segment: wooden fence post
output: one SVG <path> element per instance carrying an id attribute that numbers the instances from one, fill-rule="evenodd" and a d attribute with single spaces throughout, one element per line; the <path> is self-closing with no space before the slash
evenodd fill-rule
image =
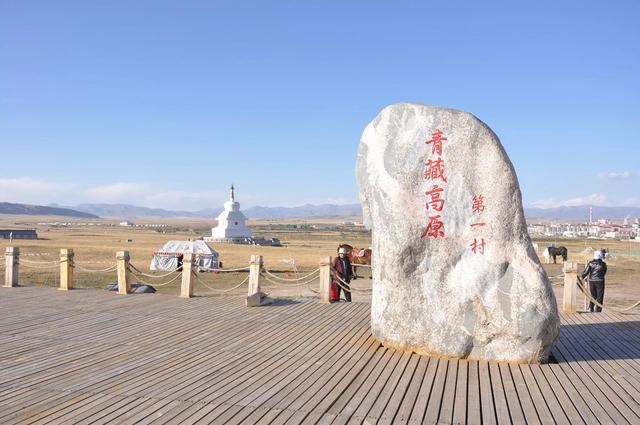
<path id="1" fill-rule="evenodd" d="M 577 310 L 576 307 L 577 285 L 577 281 L 578 263 L 572 262 L 565 262 L 563 267 L 564 277 L 563 300 L 563 312 L 575 314 Z"/>
<path id="2" fill-rule="evenodd" d="M 248 295 L 246 299 L 246 306 L 251 307 L 256 306 L 260 306 L 273 303 L 273 299 L 269 298 L 266 294 L 261 291 L 260 282 L 260 275 L 263 265 L 263 256 L 253 255 L 252 254 L 250 263 L 249 272 Z"/>
<path id="3" fill-rule="evenodd" d="M 129 264 L 130 258 L 128 251 L 120 251 L 116 253 L 117 267 L 118 289 L 118 294 L 128 294 L 130 291 Z"/>
<path id="4" fill-rule="evenodd" d="M 332 263 L 332 256 L 324 257 L 320 260 L 319 281 L 320 303 L 330 303 L 331 274 L 330 268 Z"/>
<path id="5" fill-rule="evenodd" d="M 74 258 L 74 254 L 73 249 L 60 249 L 60 290 L 68 290 L 73 289 L 73 278 Z"/>
<path id="6" fill-rule="evenodd" d="M 189 298 L 193 296 L 192 271 L 193 257 L 193 253 L 185 253 L 183 259 L 182 267 L 182 271 L 181 290 L 180 297 L 185 298 Z"/>
<path id="7" fill-rule="evenodd" d="M 260 284 L 260 272 L 262 268 L 263 264 L 263 256 L 253 255 L 251 257 L 249 270 L 250 276 L 249 275 L 248 294 L 249 297 L 260 292 L 261 291 Z"/>
<path id="8" fill-rule="evenodd" d="M 18 286 L 19 266 L 19 247 L 6 247 L 5 256 L 6 256 L 5 273 L 5 280 L 4 287 L 14 287 Z"/>

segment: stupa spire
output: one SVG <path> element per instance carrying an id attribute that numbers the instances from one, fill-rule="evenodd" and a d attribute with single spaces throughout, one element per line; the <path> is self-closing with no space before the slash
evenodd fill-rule
<path id="1" fill-rule="evenodd" d="M 233 183 L 232 185 L 231 183 L 230 192 L 230 200 L 233 202 L 235 202 L 234 187 Z"/>

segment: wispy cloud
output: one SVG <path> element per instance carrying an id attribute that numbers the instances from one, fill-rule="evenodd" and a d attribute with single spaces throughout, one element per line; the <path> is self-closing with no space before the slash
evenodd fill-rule
<path id="1" fill-rule="evenodd" d="M 566 206 L 598 205 L 604 205 L 607 199 L 607 197 L 603 194 L 594 193 L 589 195 L 567 199 L 561 200 L 554 198 L 550 198 L 536 201 L 532 203 L 532 207 L 545 208 L 550 208 Z"/>
<path id="2" fill-rule="evenodd" d="M 129 202 L 136 199 L 145 199 L 152 189 L 147 183 L 122 182 L 86 188 L 85 192 L 86 198 L 91 202 L 103 202 L 107 203 L 120 202 Z"/>
<path id="3" fill-rule="evenodd" d="M 602 172 L 597 175 L 601 178 L 615 180 L 619 180 L 630 179 L 638 176 L 640 175 L 636 172 L 630 171 L 624 171 L 620 172 Z"/>
<path id="4" fill-rule="evenodd" d="M 122 203 L 157 208 L 191 210 L 220 207 L 229 194 L 225 191 L 172 191 L 160 186 L 144 182 L 118 182 L 107 184 L 91 186 L 36 179 L 30 177 L 4 178 L 0 177 L 0 201 L 7 202 L 43 205 L 54 203 L 62 205 L 72 206 L 82 203 Z"/>
<path id="5" fill-rule="evenodd" d="M 208 208 L 217 208 L 222 206 L 221 199 L 224 195 L 216 192 L 193 192 L 171 191 L 162 191 L 148 194 L 145 198 L 148 206 L 151 207 L 175 209 L 188 209 L 195 208 L 199 209 Z"/>
<path id="6" fill-rule="evenodd" d="M 85 189 L 86 196 L 91 202 L 114 203 L 123 203 L 155 208 L 176 209 L 185 210 L 200 209 L 221 206 L 223 198 L 226 194 L 213 191 L 209 192 L 201 191 L 168 191 L 164 189 L 147 183 L 133 182 L 119 182 L 111 184 L 93 187 Z"/>
<path id="7" fill-rule="evenodd" d="M 637 207 L 640 207 L 640 197 L 631 197 L 626 199 L 622 202 L 623 207 L 624 206 Z"/>
<path id="8" fill-rule="evenodd" d="M 43 204 L 57 202 L 65 199 L 68 194 L 72 193 L 77 189 L 77 185 L 73 184 L 50 181 L 28 177 L 14 177 L 10 178 L 0 178 L 0 200 L 8 202 L 26 203 L 33 204 Z"/>
<path id="9" fill-rule="evenodd" d="M 16 178 L 0 178 L 0 190 L 5 191 L 11 191 L 15 192 L 22 191 L 26 192 L 33 191 L 37 192 L 56 191 L 69 189 L 71 185 L 61 183 L 35 179 L 28 177 L 20 177 Z"/>

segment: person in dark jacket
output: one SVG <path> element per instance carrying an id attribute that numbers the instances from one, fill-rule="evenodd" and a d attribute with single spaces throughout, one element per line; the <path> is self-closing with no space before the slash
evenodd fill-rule
<path id="1" fill-rule="evenodd" d="M 334 274 L 338 275 L 342 281 L 334 279 L 334 283 L 337 287 L 337 300 L 340 301 L 340 293 L 343 288 L 344 291 L 346 302 L 351 302 L 351 294 L 349 284 L 353 274 L 351 264 L 347 254 L 347 248 L 341 247 L 338 252 L 339 256 L 334 259 L 333 264 Z"/>
<path id="2" fill-rule="evenodd" d="M 181 253 L 177 255 L 177 266 L 176 271 L 182 271 L 184 258 L 184 254 Z"/>
<path id="3" fill-rule="evenodd" d="M 603 256 L 602 251 L 594 251 L 594 259 L 587 264 L 582 276 L 583 279 L 588 277 L 591 297 L 596 300 L 599 304 L 603 304 L 605 284 L 605 277 L 607 270 L 607 264 L 602 260 Z M 589 312 L 601 312 L 602 308 L 590 301 L 589 306 Z"/>

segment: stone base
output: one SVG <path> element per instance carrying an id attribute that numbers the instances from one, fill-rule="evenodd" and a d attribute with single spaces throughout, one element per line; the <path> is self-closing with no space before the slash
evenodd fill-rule
<path id="1" fill-rule="evenodd" d="M 261 306 L 271 304 L 275 301 L 262 292 L 259 292 L 254 294 L 247 297 L 246 300 L 246 306 L 248 307 Z"/>
<path id="2" fill-rule="evenodd" d="M 506 362 L 514 364 L 543 364 L 548 363 L 550 353 L 547 353 L 547 357 L 542 357 L 536 356 L 529 358 L 496 357 L 487 359 L 485 356 L 463 355 L 459 355 L 427 350 L 421 347 L 412 347 L 405 344 L 397 344 L 377 338 L 376 338 L 385 348 L 389 348 L 397 351 L 404 352 L 413 353 L 424 356 L 443 359 L 462 359 L 470 361 L 485 361 Z"/>

